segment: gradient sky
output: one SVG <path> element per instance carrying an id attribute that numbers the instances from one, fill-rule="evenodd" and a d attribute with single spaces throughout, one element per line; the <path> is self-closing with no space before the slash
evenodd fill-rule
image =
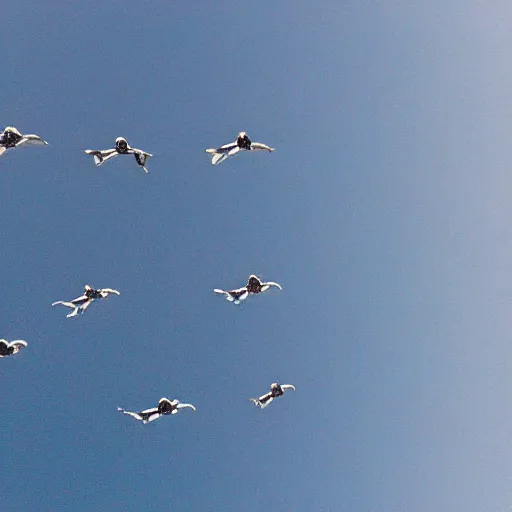
<path id="1" fill-rule="evenodd" d="M 1 227 L 0 274 L 3 291 L 0 338 L 28 340 L 28 349 L 0 362 L 2 442 L 0 446 L 0 512 L 172 511 L 273 512 L 506 512 L 512 509 L 512 455 L 509 389 L 512 371 L 510 265 L 512 261 L 510 135 L 512 128 L 512 72 L 510 64 L 512 9 L 508 2 L 297 1 L 272 3 L 125 1 L 11 2 L 2 8 L 0 124 L 43 136 L 51 145 L 7 152 L 0 160 Z M 108 148 L 118 136 L 155 155 L 145 176 L 131 158 L 118 158 L 97 169 L 82 150 Z M 203 150 L 232 141 L 239 130 L 278 149 L 273 153 L 244 154 L 213 168 Z M 154 405 L 162 395 L 195 404 L 197 408 L 146 426 L 116 412 L 117 405 L 136 411 Z M 121 295 L 92 305 L 84 316 L 67 320 L 65 308 L 51 308 L 52 301 L 77 297 L 85 284 L 120 289 Z M 234 307 L 211 292 L 214 287 L 241 287 L 253 272 L 284 287 Z M 262 412 L 246 399 L 264 393 L 273 380 L 298 386 Z"/>

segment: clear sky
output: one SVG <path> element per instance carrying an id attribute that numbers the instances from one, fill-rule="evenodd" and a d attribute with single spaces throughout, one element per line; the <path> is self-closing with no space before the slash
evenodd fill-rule
<path id="1" fill-rule="evenodd" d="M 510 265 L 512 261 L 510 135 L 512 127 L 511 8 L 508 2 L 307 1 L 243 3 L 226 1 L 174 2 L 129 0 L 103 3 L 89 1 L 9 2 L 2 8 L 0 124 L 43 136 L 51 145 L 7 152 L 0 160 L 1 218 L 0 281 L 4 290 L 0 316 L 1 338 L 28 340 L 28 349 L 0 362 L 2 442 L 0 446 L 0 512 L 172 511 L 273 512 L 507 512 L 512 508 L 512 456 L 509 388 L 512 372 Z M 131 158 L 118 158 L 97 169 L 82 150 L 109 148 L 118 135 L 153 155 L 146 176 Z M 278 148 L 274 153 L 244 154 L 213 168 L 203 149 L 230 142 L 243 129 L 252 139 Z M 146 426 L 116 412 L 117 405 L 136 411 L 153 405 L 163 396 L 195 404 L 197 408 Z M 65 308 L 51 308 L 52 301 L 77 297 L 85 284 L 120 289 L 121 295 L 92 305 L 83 317 L 67 320 Z M 283 287 L 234 307 L 211 290 L 242 286 L 251 272 L 281 283 Z M 262 412 L 248 402 L 277 380 L 298 386 Z"/>

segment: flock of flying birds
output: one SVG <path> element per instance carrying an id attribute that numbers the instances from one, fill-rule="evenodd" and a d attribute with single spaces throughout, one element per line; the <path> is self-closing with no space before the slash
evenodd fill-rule
<path id="1" fill-rule="evenodd" d="M 274 149 L 264 144 L 252 141 L 245 132 L 240 132 L 235 141 L 214 149 L 212 148 L 204 150 L 212 157 L 211 164 L 218 165 L 237 154 L 248 151 L 264 151 L 273 152 Z M 153 155 L 139 149 L 131 147 L 123 137 L 117 137 L 114 148 L 103 150 L 85 150 L 85 154 L 93 156 L 95 164 L 99 166 L 111 159 L 120 155 L 134 155 L 137 164 L 147 173 L 146 163 Z M 91 304 L 97 300 L 106 298 L 110 295 L 120 295 L 120 291 L 110 288 L 95 289 L 87 284 L 82 295 L 70 301 L 55 301 L 52 306 L 61 305 L 72 310 L 66 317 L 70 318 L 83 314 Z M 119 407 L 118 411 L 146 424 L 151 422 L 165 415 L 173 415 L 183 408 L 197 409 L 191 404 L 183 403 L 176 399 L 172 400 L 161 398 L 157 406 L 138 412 L 131 412 Z M 274 287 L 282 291 L 281 285 L 275 282 L 264 282 L 255 275 L 250 275 L 246 285 L 240 288 L 230 290 L 214 289 L 215 293 L 223 295 L 230 303 L 239 304 L 250 295 L 258 295 Z M 0 157 L 8 150 L 14 149 L 26 145 L 48 145 L 46 141 L 34 134 L 22 134 L 14 127 L 6 127 L 0 134 Z M 256 406 L 262 409 L 266 407 L 275 399 L 283 395 L 286 390 L 295 390 L 295 386 L 289 384 L 283 385 L 272 383 L 269 392 L 259 397 L 250 399 Z M 9 342 L 4 339 L 0 339 L 0 358 L 17 354 L 23 347 L 27 347 L 27 342 L 23 340 L 16 340 Z"/>

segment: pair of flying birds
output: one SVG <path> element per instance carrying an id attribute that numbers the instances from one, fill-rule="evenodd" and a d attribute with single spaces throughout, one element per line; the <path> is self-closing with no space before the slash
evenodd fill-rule
<path id="1" fill-rule="evenodd" d="M 70 301 L 56 301 L 51 306 L 61 305 L 73 310 L 66 317 L 70 318 L 84 313 L 93 302 L 99 299 L 103 299 L 112 294 L 120 296 L 120 292 L 114 289 L 109 288 L 95 289 L 87 284 L 82 295 Z M 251 275 L 248 280 L 247 284 L 243 288 L 227 291 L 219 289 L 214 289 L 215 293 L 221 294 L 225 295 L 228 301 L 238 304 L 250 294 L 256 295 L 266 291 L 271 287 L 276 287 L 282 291 L 282 287 L 277 283 L 273 282 L 262 282 L 256 275 Z"/>
<path id="2" fill-rule="evenodd" d="M 145 424 L 152 422 L 165 415 L 176 415 L 181 409 L 188 408 L 196 411 L 195 405 L 183 403 L 176 399 L 172 400 L 165 398 L 161 398 L 157 406 L 138 412 L 134 412 L 126 410 L 118 406 L 118 411 L 130 416 Z M 268 406 L 274 399 L 283 395 L 285 391 L 291 389 L 295 392 L 295 386 L 287 384 L 283 385 L 276 383 L 272 383 L 269 392 L 261 396 L 257 399 L 253 398 L 249 400 L 262 409 Z"/>
<path id="3" fill-rule="evenodd" d="M 117 137 L 114 148 L 103 150 L 85 150 L 85 153 L 93 156 L 95 164 L 99 166 L 111 159 L 120 155 L 134 155 L 137 164 L 147 173 L 146 162 L 153 155 L 139 149 L 131 147 L 125 138 Z M 264 144 L 252 141 L 245 132 L 240 132 L 234 142 L 222 146 L 216 149 L 211 148 L 206 150 L 207 153 L 212 155 L 212 164 L 217 165 L 240 152 L 265 150 L 271 153 L 274 149 Z M 47 142 L 37 135 L 33 134 L 22 135 L 15 127 L 6 127 L 0 135 L 0 156 L 7 150 L 25 145 L 47 145 Z"/>
<path id="4" fill-rule="evenodd" d="M 262 143 L 252 142 L 245 132 L 240 132 L 234 142 L 226 144 L 216 149 L 211 148 L 204 151 L 212 156 L 212 164 L 217 165 L 240 152 L 264 150 L 270 152 L 274 151 L 274 149 Z M 108 160 L 121 154 L 133 154 L 138 165 L 142 167 L 147 174 L 148 172 L 145 166 L 146 160 L 154 155 L 138 149 L 130 147 L 125 138 L 117 137 L 114 148 L 105 150 L 86 150 L 85 154 L 93 155 L 96 165 L 101 165 Z"/>
<path id="5" fill-rule="evenodd" d="M 134 155 L 137 163 L 147 174 L 148 171 L 145 165 L 147 159 L 153 155 L 135 148 L 132 148 L 124 138 L 118 137 L 115 142 L 115 148 L 104 150 L 86 150 L 85 153 L 93 155 L 96 165 L 101 165 L 106 161 L 122 154 L 127 154 Z M 6 127 L 0 135 L 0 156 L 7 150 L 15 148 L 25 145 L 46 145 L 49 144 L 36 134 L 27 134 L 23 135 L 14 127 Z"/>

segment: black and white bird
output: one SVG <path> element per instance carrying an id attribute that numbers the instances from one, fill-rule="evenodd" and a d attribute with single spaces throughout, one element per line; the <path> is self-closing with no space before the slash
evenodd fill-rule
<path id="1" fill-rule="evenodd" d="M 23 135 L 14 127 L 6 127 L 0 134 L 0 156 L 9 149 L 11 149 L 25 145 L 46 145 L 49 144 L 37 135 L 33 134 L 27 134 Z"/>
<path id="2" fill-rule="evenodd" d="M 285 385 L 281 385 L 277 383 L 272 383 L 270 388 L 270 392 L 266 393 L 267 394 L 261 396 L 257 399 L 251 398 L 249 400 L 262 409 L 268 406 L 274 399 L 283 395 L 285 391 L 291 389 L 294 391 L 296 389 L 294 385 L 287 384 Z"/>
<path id="3" fill-rule="evenodd" d="M 16 340 L 9 342 L 4 339 L 0 339 L 0 358 L 9 356 L 18 353 L 22 347 L 27 347 L 27 342 L 23 340 Z"/>
<path id="4" fill-rule="evenodd" d="M 275 287 L 282 291 L 281 285 L 275 282 L 262 282 L 260 278 L 255 275 L 250 275 L 247 283 L 246 288 L 249 294 L 253 294 L 256 295 L 266 291 L 271 287 Z"/>
<path id="5" fill-rule="evenodd" d="M 119 291 L 109 288 L 95 289 L 88 285 L 85 285 L 84 294 L 69 302 L 63 301 L 55 301 L 51 306 L 60 305 L 73 309 L 73 311 L 67 315 L 67 318 L 76 316 L 78 313 L 83 314 L 88 307 L 96 300 L 105 298 L 111 294 L 120 295 Z"/>
<path id="6" fill-rule="evenodd" d="M 93 155 L 95 164 L 98 166 L 111 159 L 120 155 L 134 155 L 136 161 L 139 166 L 142 167 L 145 173 L 149 172 L 145 166 L 147 159 L 154 155 L 132 147 L 128 144 L 127 140 L 122 137 L 118 137 L 115 142 L 115 148 L 104 150 L 85 150 L 85 153 L 89 155 Z"/>
<path id="7" fill-rule="evenodd" d="M 130 416 L 144 423 L 145 424 L 153 421 L 164 415 L 177 414 L 180 409 L 189 408 L 196 411 L 196 408 L 191 404 L 181 403 L 176 399 L 172 401 L 166 398 L 161 398 L 158 403 L 158 406 L 138 412 L 134 412 L 128 411 L 118 406 L 118 411 Z"/>
<path id="8" fill-rule="evenodd" d="M 223 162 L 229 158 L 241 152 L 248 151 L 253 151 L 264 150 L 272 153 L 275 149 L 261 143 L 251 141 L 246 132 L 240 132 L 234 142 L 224 145 L 216 149 L 211 148 L 205 150 L 207 153 L 212 155 L 212 164 L 217 165 Z"/>
<path id="9" fill-rule="evenodd" d="M 228 291 L 220 289 L 214 289 L 215 293 L 224 295 L 229 302 L 233 302 L 235 304 L 240 304 L 241 301 L 245 300 L 248 296 L 248 292 L 246 287 Z"/>

